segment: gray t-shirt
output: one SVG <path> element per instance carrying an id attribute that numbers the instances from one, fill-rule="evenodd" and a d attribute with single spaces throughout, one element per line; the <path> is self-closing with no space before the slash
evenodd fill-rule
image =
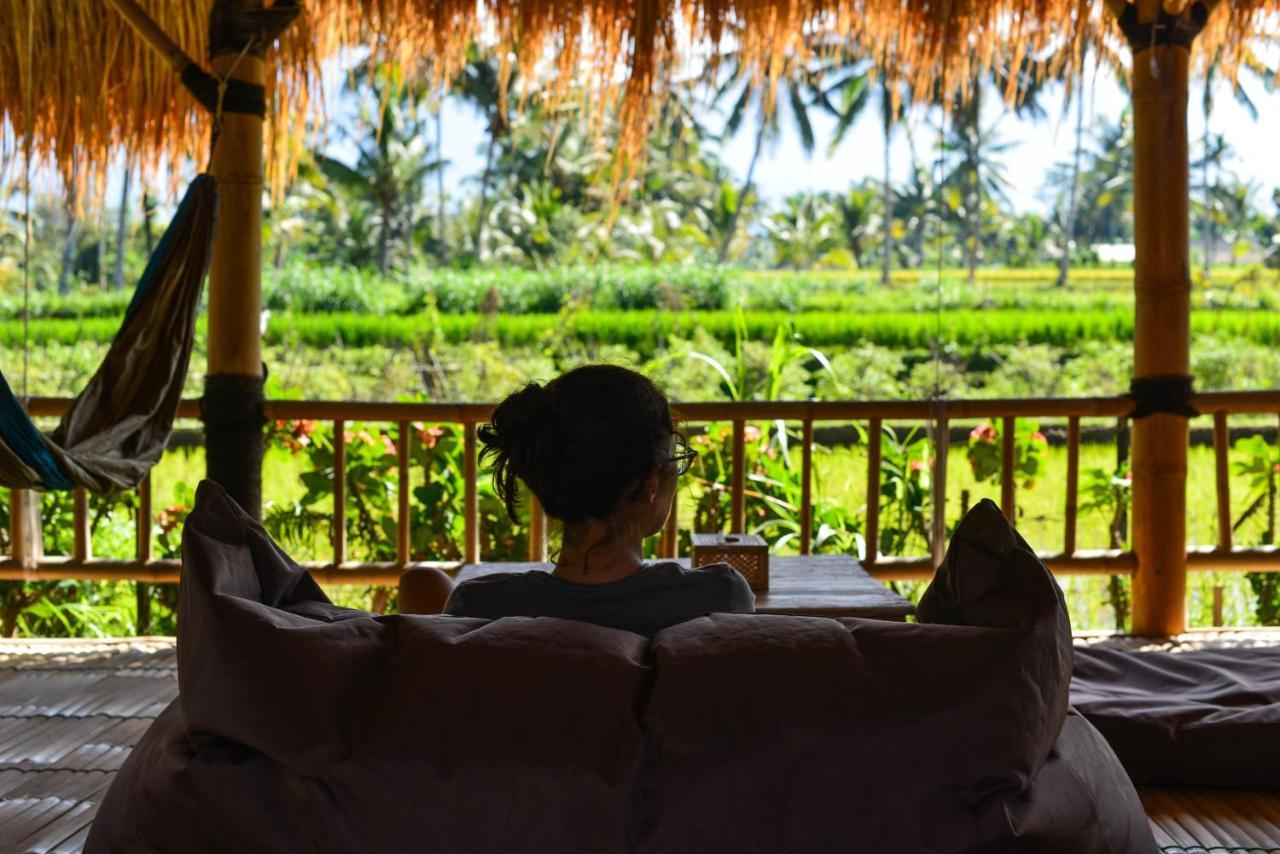
<path id="1" fill-rule="evenodd" d="M 495 619 L 506 616 L 552 617 L 585 622 L 651 636 L 663 628 L 715 612 L 754 613 L 754 597 L 747 581 L 727 564 L 713 564 L 688 571 L 672 561 L 650 564 L 635 574 L 614 582 L 589 584 L 567 581 L 540 569 L 524 573 L 497 573 L 464 582 L 454 590 L 443 610 L 447 615 Z"/>

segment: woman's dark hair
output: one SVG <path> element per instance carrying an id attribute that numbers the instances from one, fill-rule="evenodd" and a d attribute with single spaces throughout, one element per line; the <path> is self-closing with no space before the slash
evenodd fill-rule
<path id="1" fill-rule="evenodd" d="M 652 381 L 635 371 L 611 365 L 587 365 L 570 371 L 544 385 L 532 383 L 503 400 L 495 410 L 490 424 L 482 425 L 477 433 L 484 447 L 480 458 L 492 458 L 494 486 L 514 521 L 518 502 L 518 481 L 523 481 L 540 502 L 548 516 L 566 523 L 610 516 L 625 493 L 668 457 L 674 427 L 668 400 Z"/>

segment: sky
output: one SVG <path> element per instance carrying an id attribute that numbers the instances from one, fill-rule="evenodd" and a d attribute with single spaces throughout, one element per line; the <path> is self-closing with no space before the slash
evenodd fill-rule
<path id="1" fill-rule="evenodd" d="M 818 145 L 812 156 L 806 156 L 792 127 L 785 124 L 781 140 L 764 151 L 755 179 L 760 193 L 771 204 L 796 191 L 844 190 L 862 178 L 881 178 L 883 138 L 877 111 L 869 108 L 837 151 L 827 149 L 835 121 L 815 111 L 813 118 Z M 1047 173 L 1056 164 L 1070 161 L 1074 143 L 1074 106 L 1064 110 L 1063 88 L 1055 87 L 1044 99 L 1045 116 L 1037 122 L 1010 114 L 998 99 L 988 98 L 984 106 L 984 127 L 996 123 L 1001 140 L 1012 144 L 1004 160 L 1011 205 L 1020 212 L 1050 213 L 1044 186 Z M 1214 88 L 1213 132 L 1224 134 L 1236 155 L 1229 168 L 1242 180 L 1253 180 L 1260 186 L 1253 203 L 1269 213 L 1271 191 L 1280 186 L 1280 160 L 1274 148 L 1280 137 L 1280 93 L 1266 93 L 1256 82 L 1249 89 L 1260 114 L 1256 122 L 1235 100 L 1230 85 L 1222 81 Z M 444 157 L 447 161 L 444 186 L 451 200 L 473 192 L 484 162 L 484 124 L 477 112 L 453 99 L 445 107 Z M 343 74 L 339 63 L 331 63 L 324 73 L 325 100 L 329 107 L 328 152 L 351 162 L 355 153 L 350 143 L 342 143 L 333 126 L 349 119 L 355 108 L 341 93 Z M 1114 121 L 1126 107 L 1128 98 L 1107 72 L 1100 72 L 1086 87 L 1087 124 L 1095 117 Z M 718 153 L 740 181 L 749 164 L 753 140 L 752 127 L 746 124 L 737 137 L 726 142 Z M 935 118 L 918 113 L 908 115 L 918 158 L 923 165 L 931 165 L 938 132 Z M 893 133 L 891 156 L 893 180 L 902 181 L 909 175 L 913 155 L 907 134 L 900 125 Z M 1188 121 L 1193 157 L 1204 126 L 1201 104 L 1203 85 L 1193 78 L 1189 101 Z M 723 118 L 708 106 L 705 125 L 713 129 L 723 127 Z M 108 183 L 108 199 L 119 198 L 119 169 Z M 153 184 L 168 184 L 162 175 Z M 427 192 L 434 193 L 435 181 L 431 181 Z"/>
<path id="2" fill-rule="evenodd" d="M 765 150 L 756 172 L 760 194 L 772 203 L 799 190 L 841 190 L 866 177 L 881 177 L 883 136 L 877 111 L 868 109 L 837 152 L 827 151 L 834 120 L 819 114 L 813 119 L 819 148 L 808 158 L 790 126 L 774 148 Z M 1075 106 L 1064 111 L 1064 93 L 1059 86 L 1044 100 L 1045 117 L 1037 122 L 1018 117 L 990 98 L 984 108 L 984 124 L 996 123 L 1002 140 L 1013 144 L 1004 161 L 1010 185 L 1010 201 L 1018 211 L 1048 212 L 1048 203 L 1043 191 L 1046 175 L 1055 164 L 1070 161 L 1074 146 Z M 1268 211 L 1271 190 L 1280 186 L 1280 160 L 1274 148 L 1280 137 L 1280 92 L 1268 94 L 1255 84 L 1249 88 L 1260 115 L 1256 121 L 1238 104 L 1228 83 L 1215 86 L 1212 131 L 1224 134 L 1237 155 L 1230 167 L 1241 180 L 1254 180 L 1262 187 L 1254 202 Z M 484 128 L 478 116 L 463 104 L 450 104 L 445 111 L 446 192 L 456 196 L 460 183 L 482 171 Z M 1086 91 L 1086 125 L 1094 117 L 1117 120 L 1129 100 L 1111 76 L 1100 73 Z M 746 127 L 720 151 L 723 161 L 740 177 L 746 173 L 754 139 Z M 925 166 L 932 162 L 938 129 L 926 116 L 913 115 L 913 135 L 918 157 Z M 891 156 L 893 180 L 902 181 L 909 175 L 912 155 L 906 133 L 900 128 L 893 133 Z M 1201 82 L 1192 80 L 1188 121 L 1193 156 L 1204 127 Z M 720 128 L 724 121 L 711 111 L 707 126 Z"/>

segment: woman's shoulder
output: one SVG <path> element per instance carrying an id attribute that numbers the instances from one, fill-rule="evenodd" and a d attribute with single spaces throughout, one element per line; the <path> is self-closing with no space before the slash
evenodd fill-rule
<path id="1" fill-rule="evenodd" d="M 747 580 L 735 569 L 727 563 L 715 563 L 687 569 L 674 561 L 664 561 L 651 566 L 649 572 L 663 578 L 671 579 L 671 583 L 690 587 L 703 588 L 714 587 L 722 592 L 727 602 L 726 610 L 734 612 L 752 612 L 754 608 L 754 595 Z"/>
<path id="2" fill-rule="evenodd" d="M 545 571 L 534 570 L 527 572 L 506 572 L 490 573 L 461 582 L 455 586 L 445 608 L 445 613 L 455 614 L 463 608 L 474 607 L 491 604 L 493 600 L 504 601 L 513 596 L 520 596 L 522 592 L 539 586 L 548 575 Z"/>

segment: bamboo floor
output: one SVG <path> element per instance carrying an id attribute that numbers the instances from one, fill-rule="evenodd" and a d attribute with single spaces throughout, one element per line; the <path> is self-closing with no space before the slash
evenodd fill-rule
<path id="1" fill-rule="evenodd" d="M 0 852 L 74 852 L 81 851 L 99 801 L 140 735 L 177 694 L 175 648 L 172 639 L 0 641 Z M 1145 789 L 1140 792 L 1161 852 L 1168 854 L 1280 854 L 1280 793 Z M 1280 645 L 1280 632 L 1221 632 L 1189 634 L 1161 642 L 1090 635 L 1081 635 L 1077 642 L 1135 649 L 1194 649 L 1209 646 Z"/>

